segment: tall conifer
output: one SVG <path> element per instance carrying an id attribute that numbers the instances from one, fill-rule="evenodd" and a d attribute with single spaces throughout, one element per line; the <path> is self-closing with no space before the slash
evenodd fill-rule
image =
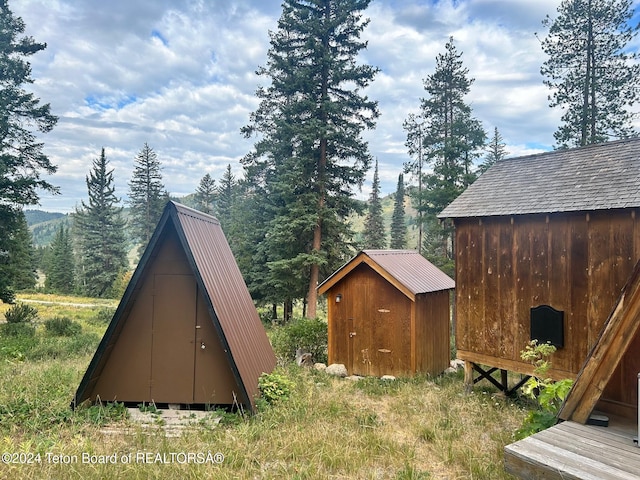
<path id="1" fill-rule="evenodd" d="M 542 24 L 549 27 L 549 34 L 542 42 L 542 48 L 549 58 L 542 64 L 541 73 L 545 77 L 544 84 L 551 89 L 550 106 L 562 108 L 562 124 L 554 134 L 558 147 L 565 148 L 602 142 L 612 138 L 624 138 L 634 134 L 633 120 L 637 116 L 628 109 L 640 99 L 638 55 L 628 48 L 638 33 L 638 25 L 632 0 L 563 0 L 557 10 L 559 15 L 552 20 L 548 15 Z"/>
<path id="2" fill-rule="evenodd" d="M 167 198 L 162 180 L 161 166 L 156 153 L 146 142 L 143 147 L 137 155 L 135 161 L 135 166 L 129 186 L 129 199 L 130 209 L 129 223 L 131 235 L 136 243 L 140 244 L 139 254 L 146 248 L 164 208 Z"/>
<path id="3" fill-rule="evenodd" d="M 386 247 L 386 237 L 380 195 L 380 185 L 377 159 L 376 158 L 372 187 L 367 206 L 368 210 L 365 220 L 364 233 L 364 248 L 371 249 L 382 249 Z"/>
<path id="4" fill-rule="evenodd" d="M 80 253 L 79 268 L 82 290 L 90 296 L 103 297 L 109 296 L 111 287 L 121 271 L 128 266 L 126 244 L 124 231 L 125 223 L 122 217 L 122 207 L 117 206 L 120 201 L 115 195 L 113 170 L 108 170 L 108 161 L 103 147 L 100 157 L 94 161 L 92 169 L 86 179 L 88 191 L 88 205 L 81 201 L 81 207 L 75 209 L 75 227 L 77 231 Z"/>
<path id="5" fill-rule="evenodd" d="M 40 104 L 40 100 L 23 88 L 27 84 L 33 83 L 30 64 L 27 58 L 45 49 L 47 44 L 35 42 L 32 37 L 24 36 L 25 22 L 19 17 L 15 17 L 9 7 L 7 0 L 0 0 L 0 301 L 13 302 L 15 285 L 24 283 L 25 278 L 15 278 L 16 272 L 9 253 L 15 248 L 14 239 L 22 233 L 22 205 L 33 205 L 38 203 L 38 188 L 55 193 L 57 188 L 41 178 L 41 173 L 52 174 L 57 170 L 43 151 L 43 145 L 36 137 L 36 131 L 47 133 L 56 125 L 57 117 L 51 114 L 49 104 Z"/>
<path id="6" fill-rule="evenodd" d="M 405 209 L 404 204 L 405 196 L 404 179 L 403 174 L 399 174 L 397 186 L 394 198 L 394 207 L 392 216 L 391 231 L 391 237 L 390 248 L 395 249 L 402 249 L 406 248 L 406 239 L 407 229 L 405 221 Z"/>
<path id="7" fill-rule="evenodd" d="M 245 135 L 260 134 L 261 138 L 255 143 L 255 151 L 243 159 L 247 169 L 263 169 L 269 173 L 262 176 L 270 182 L 266 187 L 266 193 L 281 202 L 271 223 L 273 229 L 288 228 L 288 249 L 278 248 L 273 260 L 285 272 L 302 272 L 307 284 L 308 317 L 316 316 L 317 286 L 319 279 L 344 261 L 346 240 L 351 236 L 344 219 L 357 205 L 351 195 L 353 187 L 361 185 L 371 160 L 367 145 L 361 136 L 364 129 L 373 127 L 378 114 L 377 103 L 362 95 L 362 90 L 372 81 L 377 69 L 368 65 L 357 63 L 358 55 L 367 45 L 358 39 L 369 21 L 361 17 L 371 0 L 285 0 L 277 31 L 271 33 L 271 45 L 266 66 L 258 70 L 259 74 L 268 77 L 270 85 L 259 89 L 260 106 L 251 116 L 251 125 L 243 129 Z"/>

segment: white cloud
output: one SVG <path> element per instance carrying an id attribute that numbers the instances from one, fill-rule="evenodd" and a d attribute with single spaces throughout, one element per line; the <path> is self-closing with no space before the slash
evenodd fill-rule
<path id="1" fill-rule="evenodd" d="M 53 131 L 42 138 L 47 153 L 60 170 L 48 180 L 61 186 L 62 196 L 41 195 L 44 209 L 68 211 L 87 195 L 84 179 L 103 146 L 115 172 L 117 195 L 125 196 L 135 156 L 147 141 L 162 161 L 165 186 L 173 194 L 193 193 L 205 172 L 218 179 L 229 162 L 239 175 L 239 159 L 251 150 L 251 142 L 239 134 L 258 102 L 254 90 L 267 80 L 256 77 L 255 70 L 266 62 L 270 30 L 275 30 L 281 11 L 280 2 L 257 0 L 112 0 L 108 2 L 88 2 L 84 0 L 13 0 L 10 8 L 25 20 L 28 35 L 49 46 L 31 58 L 35 93 L 45 103 L 49 102 L 60 121 Z M 402 125 L 409 112 L 417 112 L 423 92 L 423 79 L 433 71 L 436 56 L 452 34 L 471 77 L 476 79 L 468 99 L 489 134 L 497 125 L 513 154 L 527 153 L 552 146 L 552 134 L 558 123 L 558 113 L 550 110 L 539 69 L 544 57 L 534 32 L 542 32 L 541 21 L 547 13 L 553 15 L 560 0 L 412 0 L 406 1 L 376 0 L 364 14 L 372 20 L 362 36 L 369 44 L 361 59 L 382 69 L 365 93 L 378 102 L 381 114 L 375 130 L 366 133 L 372 155 L 379 159 L 383 194 L 392 192 L 407 156 Z"/>

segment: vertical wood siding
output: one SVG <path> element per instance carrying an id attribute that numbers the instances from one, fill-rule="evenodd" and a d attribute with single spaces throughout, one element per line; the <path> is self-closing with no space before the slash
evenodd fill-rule
<path id="1" fill-rule="evenodd" d="M 519 358 L 530 337 L 530 307 L 546 304 L 564 312 L 565 346 L 553 355 L 551 376 L 557 378 L 576 377 L 640 255 L 640 232 L 635 210 L 623 210 L 571 213 L 524 215 L 509 217 L 456 219 L 456 344 L 460 358 L 528 374 L 532 368 Z"/>

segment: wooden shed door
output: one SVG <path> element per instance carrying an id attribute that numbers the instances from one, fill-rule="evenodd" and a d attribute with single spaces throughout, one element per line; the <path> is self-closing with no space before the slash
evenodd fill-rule
<path id="1" fill-rule="evenodd" d="M 196 305 L 197 292 L 195 280 L 192 275 L 164 275 L 156 274 L 154 278 L 154 292 L 152 325 L 151 370 L 151 399 L 159 403 L 193 403 L 195 356 Z"/>
<path id="2" fill-rule="evenodd" d="M 367 320 L 367 306 L 370 301 L 370 292 L 369 283 L 365 282 L 355 284 L 354 293 L 351 304 L 353 309 L 350 319 L 350 328 L 349 333 L 350 351 L 349 360 L 351 365 L 346 366 L 351 374 L 360 375 L 371 375 L 370 333 Z"/>

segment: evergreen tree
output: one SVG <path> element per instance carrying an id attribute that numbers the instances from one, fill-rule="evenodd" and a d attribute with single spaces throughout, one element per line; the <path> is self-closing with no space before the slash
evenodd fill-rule
<path id="1" fill-rule="evenodd" d="M 155 229 L 157 223 L 163 211 L 167 198 L 162 180 L 160 163 L 155 152 L 146 142 L 135 159 L 135 166 L 129 186 L 129 203 L 131 208 L 129 221 L 130 231 L 135 242 L 140 244 L 140 254 L 144 251 Z"/>
<path id="2" fill-rule="evenodd" d="M 406 248 L 406 239 L 407 229 L 405 221 L 405 209 L 404 205 L 405 193 L 403 174 L 399 174 L 397 188 L 395 194 L 391 226 L 391 236 L 390 249 L 402 249 Z"/>
<path id="3" fill-rule="evenodd" d="M 18 216 L 18 223 L 10 238 L 9 260 L 12 282 L 12 286 L 17 290 L 30 289 L 34 287 L 36 282 L 35 253 L 31 234 L 29 230 L 25 216 L 22 214 Z"/>
<path id="4" fill-rule="evenodd" d="M 563 111 L 562 124 L 554 134 L 558 147 L 565 148 L 603 142 L 612 137 L 628 137 L 635 133 L 632 122 L 636 115 L 627 109 L 639 100 L 638 78 L 640 74 L 640 66 L 637 62 L 638 55 L 628 49 L 638 32 L 638 26 L 634 18 L 634 8 L 632 0 L 563 0 L 557 10 L 559 15 L 553 21 L 548 15 L 542 25 L 550 27 L 548 36 L 542 41 L 542 49 L 550 57 L 542 64 L 541 73 L 545 78 L 544 83 L 553 91 L 549 97 L 551 108 L 560 107 Z"/>
<path id="5" fill-rule="evenodd" d="M 81 279 L 81 285 L 85 293 L 91 296 L 104 297 L 110 295 L 110 289 L 120 272 L 128 266 L 126 246 L 124 231 L 125 222 L 122 218 L 122 207 L 118 207 L 119 200 L 115 195 L 115 190 L 112 170 L 107 169 L 108 161 L 103 147 L 100 157 L 94 161 L 92 169 L 86 180 L 88 190 L 89 206 L 81 200 L 81 208 L 76 209 L 75 219 L 80 253 L 80 263 L 79 268 Z"/>
<path id="6" fill-rule="evenodd" d="M 61 225 L 57 232 L 55 237 L 49 248 L 46 272 L 45 287 L 48 291 L 63 294 L 69 294 L 74 292 L 75 288 L 75 264 L 73 252 L 73 246 L 70 231 Z"/>
<path id="7" fill-rule="evenodd" d="M 33 82 L 30 65 L 26 58 L 46 48 L 46 44 L 36 43 L 32 37 L 23 36 L 26 26 L 20 17 L 14 17 L 8 6 L 8 0 L 0 0 L 0 300 L 7 302 L 13 301 L 13 288 L 23 281 L 13 277 L 16 271 L 10 257 L 10 252 L 15 246 L 15 240 L 20 234 L 22 212 L 20 207 L 24 205 L 33 205 L 38 203 L 38 188 L 52 192 L 58 191 L 55 187 L 40 177 L 41 173 L 52 174 L 57 169 L 43 152 L 43 144 L 37 141 L 35 130 L 44 133 L 49 132 L 56 124 L 58 118 L 51 114 L 49 104 L 41 105 L 39 99 L 22 87 Z"/>
<path id="8" fill-rule="evenodd" d="M 486 172 L 493 164 L 505 158 L 508 153 L 505 147 L 506 146 L 500 133 L 499 132 L 497 127 L 494 127 L 494 134 L 486 147 L 486 155 L 483 162 L 479 165 L 478 170 L 479 174 Z"/>
<path id="9" fill-rule="evenodd" d="M 383 249 L 386 245 L 386 237 L 383 217 L 382 214 L 382 206 L 380 196 L 380 184 L 378 170 L 378 162 L 376 158 L 374 173 L 372 188 L 368 203 L 368 212 L 365 220 L 364 233 L 364 248 L 369 249 Z"/>
<path id="10" fill-rule="evenodd" d="M 371 0 L 285 0 L 277 31 L 272 32 L 267 64 L 257 72 L 270 78 L 270 87 L 258 89 L 259 107 L 251 116 L 251 125 L 242 129 L 246 136 L 259 132 L 263 137 L 255 143 L 255 151 L 244 159 L 245 168 L 259 167 L 269 172 L 265 177 L 272 183 L 266 187 L 266 192 L 282 203 L 271 225 L 276 230 L 286 228 L 287 232 L 280 232 L 289 239 L 286 248 L 281 244 L 273 255 L 284 274 L 302 272 L 307 284 L 308 317 L 316 316 L 317 286 L 320 277 L 344 260 L 346 240 L 351 234 L 345 221 L 346 216 L 356 208 L 351 188 L 361 185 L 371 161 L 366 142 L 361 138 L 364 129 L 373 127 L 378 114 L 377 103 L 362 95 L 361 90 L 371 82 L 378 69 L 356 63 L 358 54 L 367 44 L 358 39 L 369 21 L 361 17 Z"/>
<path id="11" fill-rule="evenodd" d="M 438 258 L 451 258 L 453 249 L 452 230 L 427 217 L 434 216 L 446 207 L 476 179 L 476 173 L 473 169 L 474 160 L 479 157 L 480 151 L 484 146 L 486 135 L 480 122 L 472 116 L 471 108 L 465 103 L 464 98 L 469 92 L 474 79 L 468 79 L 468 69 L 463 66 L 462 53 L 458 53 L 451 37 L 445 47 L 445 53 L 437 55 L 435 71 L 424 80 L 424 87 L 429 96 L 421 101 L 421 121 L 405 122 L 405 127 L 408 131 L 407 140 L 408 145 L 418 136 L 421 142 L 420 147 L 424 153 L 425 162 L 431 166 L 432 171 L 424 176 L 422 196 L 418 202 L 425 215 L 424 220 L 429 222 L 429 228 L 437 231 L 429 233 L 430 241 L 435 237 L 441 238 L 440 251 L 436 256 L 424 254 L 437 265 Z M 415 128 L 420 128 L 417 134 Z"/>
<path id="12" fill-rule="evenodd" d="M 233 215 L 233 209 L 236 202 L 238 186 L 235 176 L 233 175 L 231 165 L 228 164 L 219 185 L 217 192 L 217 206 L 216 213 L 217 217 L 220 222 L 223 229 L 230 229 Z"/>
<path id="13" fill-rule="evenodd" d="M 215 180 L 207 173 L 200 181 L 195 194 L 196 208 L 206 214 L 214 214 L 214 206 L 216 195 L 216 191 Z"/>

